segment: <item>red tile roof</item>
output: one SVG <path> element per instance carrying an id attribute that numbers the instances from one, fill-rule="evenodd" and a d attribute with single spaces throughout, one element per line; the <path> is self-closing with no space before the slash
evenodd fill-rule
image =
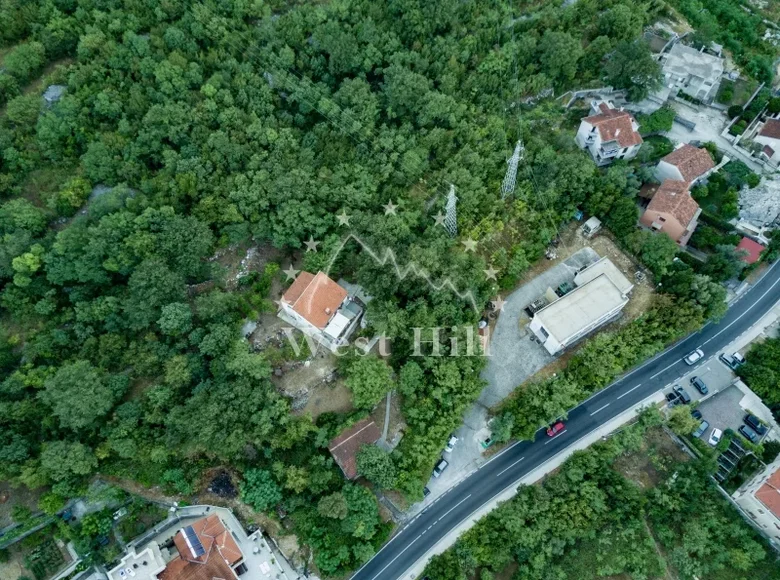
<path id="1" fill-rule="evenodd" d="M 698 148 L 688 144 L 685 144 L 662 158 L 662 160 L 678 168 L 684 181 L 690 183 L 716 166 L 707 150 Z"/>
<path id="2" fill-rule="evenodd" d="M 768 145 L 765 145 L 762 151 L 771 159 L 774 156 L 775 152 L 773 148 Z"/>
<path id="3" fill-rule="evenodd" d="M 756 242 L 749 238 L 743 237 L 739 244 L 736 246 L 737 251 L 746 251 L 747 255 L 743 256 L 742 260 L 749 264 L 755 263 L 759 258 L 761 253 L 765 248 L 765 246 Z"/>
<path id="4" fill-rule="evenodd" d="M 766 506 L 773 515 L 780 519 L 780 469 L 777 469 L 768 479 L 755 493 L 756 499 Z"/>
<path id="5" fill-rule="evenodd" d="M 621 147 L 627 147 L 640 144 L 644 142 L 638 132 L 634 131 L 633 126 L 634 119 L 630 113 L 616 109 L 611 109 L 603 105 L 603 102 L 600 106 L 602 113 L 598 115 L 589 116 L 583 120 L 598 128 L 602 141 L 609 141 L 616 140 Z"/>
<path id="6" fill-rule="evenodd" d="M 672 215 L 683 227 L 687 227 L 694 218 L 699 208 L 698 204 L 690 195 L 687 184 L 682 181 L 672 180 L 666 179 L 656 191 L 646 210 L 655 211 Z"/>
<path id="7" fill-rule="evenodd" d="M 365 444 L 374 444 L 381 436 L 379 429 L 373 420 L 369 417 L 356 423 L 352 426 L 330 441 L 328 449 L 346 477 L 351 480 L 357 477 L 357 471 L 356 456 L 361 446 Z"/>
<path id="8" fill-rule="evenodd" d="M 282 301 L 292 306 L 293 310 L 314 326 L 320 329 L 324 329 L 331 318 L 347 296 L 348 292 L 321 271 L 316 275 L 306 272 L 301 272 L 294 282 L 282 297 Z"/>
<path id="9" fill-rule="evenodd" d="M 780 120 L 776 119 L 768 119 L 763 127 L 759 133 L 762 136 L 776 139 L 780 139 Z"/>
<path id="10" fill-rule="evenodd" d="M 243 560 L 243 556 L 236 542 L 216 513 L 194 522 L 192 527 L 201 543 L 205 553 L 197 557 L 192 553 L 181 529 L 174 538 L 174 542 L 180 557 L 171 561 L 159 576 L 159 580 L 212 580 L 216 578 L 230 579 L 235 577 L 231 568 Z"/>

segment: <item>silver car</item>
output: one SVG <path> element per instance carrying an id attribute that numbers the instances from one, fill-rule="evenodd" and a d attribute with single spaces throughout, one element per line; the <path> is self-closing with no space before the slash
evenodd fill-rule
<path id="1" fill-rule="evenodd" d="M 696 349 L 684 357 L 684 362 L 688 365 L 692 365 L 702 359 L 704 355 L 703 351 L 700 349 Z"/>

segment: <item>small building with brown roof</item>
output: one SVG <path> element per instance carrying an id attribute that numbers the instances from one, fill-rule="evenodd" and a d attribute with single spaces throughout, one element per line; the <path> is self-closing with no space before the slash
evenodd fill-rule
<path id="1" fill-rule="evenodd" d="M 280 309 L 277 315 L 334 352 L 338 347 L 347 344 L 348 338 L 354 330 L 363 311 L 362 306 L 354 297 L 350 297 L 348 291 L 330 278 L 323 272 L 319 272 L 315 275 L 304 271 L 299 274 L 280 300 Z"/>
<path id="2" fill-rule="evenodd" d="M 760 471 L 750 480 L 744 484 L 734 493 L 733 498 L 736 502 L 755 523 L 762 532 L 776 548 L 780 548 L 780 455 L 775 460 Z"/>
<path id="3" fill-rule="evenodd" d="M 780 119 L 772 118 L 766 120 L 762 128 L 755 134 L 754 141 L 764 146 L 763 147 L 761 154 L 766 160 L 776 164 L 780 164 Z"/>
<path id="4" fill-rule="evenodd" d="M 689 187 L 709 176 L 715 169 L 715 164 L 709 152 L 705 149 L 695 147 L 689 144 L 683 144 L 660 160 L 654 174 L 660 183 L 667 179 L 686 182 Z"/>
<path id="5" fill-rule="evenodd" d="M 643 141 L 638 131 L 639 126 L 634 118 L 629 112 L 614 108 L 610 103 L 594 101 L 591 105 L 591 115 L 582 119 L 575 140 L 580 149 L 586 149 L 598 166 L 608 165 L 617 159 L 631 159 L 637 155 Z"/>
<path id="6" fill-rule="evenodd" d="M 655 231 L 662 232 L 666 234 L 681 246 L 685 246 L 696 228 L 698 218 L 701 212 L 698 204 L 691 196 L 686 182 L 675 180 L 665 180 L 655 192 L 649 204 L 640 218 L 641 224 Z"/>
<path id="7" fill-rule="evenodd" d="M 354 424 L 330 441 L 328 448 L 334 459 L 348 480 L 353 480 L 358 476 L 357 469 L 357 454 L 362 445 L 371 445 L 380 439 L 381 434 L 375 422 L 369 417 Z"/>
<path id="8" fill-rule="evenodd" d="M 737 252 L 741 252 L 742 254 L 741 259 L 748 264 L 752 264 L 758 261 L 762 252 L 765 248 L 765 246 L 747 237 L 743 237 L 736 247 Z"/>

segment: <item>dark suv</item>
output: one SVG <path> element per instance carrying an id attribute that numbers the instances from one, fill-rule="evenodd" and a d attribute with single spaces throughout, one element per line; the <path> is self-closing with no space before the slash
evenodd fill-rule
<path id="1" fill-rule="evenodd" d="M 758 434 L 750 427 L 746 425 L 741 425 L 738 431 L 747 439 L 752 443 L 758 443 L 760 438 Z"/>
<path id="2" fill-rule="evenodd" d="M 691 402 L 691 398 L 689 394 L 679 385 L 675 385 L 673 390 L 678 396 L 683 404 L 688 404 Z"/>
<path id="3" fill-rule="evenodd" d="M 699 376 L 695 376 L 690 379 L 691 384 L 703 395 L 708 394 L 708 389 L 706 385 L 702 379 Z"/>
<path id="4" fill-rule="evenodd" d="M 767 426 L 762 423 L 759 418 L 751 414 L 747 414 L 744 419 L 744 422 L 754 430 L 759 436 L 763 436 L 768 430 Z"/>

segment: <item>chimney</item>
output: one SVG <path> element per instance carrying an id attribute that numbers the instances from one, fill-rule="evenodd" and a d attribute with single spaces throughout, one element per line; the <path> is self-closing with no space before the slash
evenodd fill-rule
<path id="1" fill-rule="evenodd" d="M 620 129 L 618 128 L 615 133 L 615 137 L 619 136 L 620 132 Z"/>
<path id="2" fill-rule="evenodd" d="M 325 310 L 325 313 L 329 315 L 330 313 L 331 315 L 331 310 L 328 306 Z"/>

